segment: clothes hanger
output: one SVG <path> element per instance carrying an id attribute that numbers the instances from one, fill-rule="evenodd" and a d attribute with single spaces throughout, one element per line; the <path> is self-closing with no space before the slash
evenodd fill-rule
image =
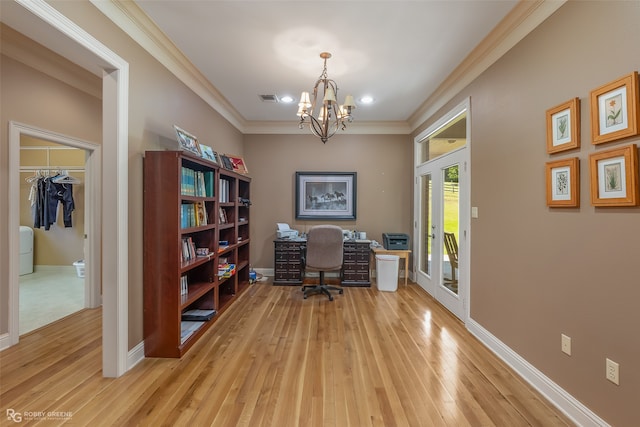
<path id="1" fill-rule="evenodd" d="M 52 178 L 53 183 L 59 183 L 78 184 L 82 182 L 82 181 L 68 174 L 68 171 L 64 170 L 65 171 L 60 171 L 60 174 Z"/>

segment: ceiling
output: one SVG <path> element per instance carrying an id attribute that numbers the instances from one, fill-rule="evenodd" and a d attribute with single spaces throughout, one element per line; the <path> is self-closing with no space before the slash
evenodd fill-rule
<path id="1" fill-rule="evenodd" d="M 328 76 L 337 82 L 339 103 L 348 94 L 354 95 L 357 107 L 347 133 L 410 133 L 558 8 L 564 0 L 344 0 L 340 1 L 156 0 L 89 0 L 102 12 L 243 133 L 299 133 L 297 122 L 297 101 L 302 91 L 310 91 L 322 71 L 321 51 L 329 51 L 332 55 L 327 64 Z M 262 101 L 260 95 L 292 96 L 296 100 L 292 104 Z M 35 26 L 17 16 L 11 21 L 31 35 Z M 56 37 L 42 34 L 35 39 L 50 47 Z M 365 105 L 358 101 L 364 95 L 374 97 L 374 103 Z M 58 46 L 54 50 L 73 60 L 73 53 L 67 54 Z M 8 6 L 3 8 L 3 21 L 10 17 Z"/>
<path id="2" fill-rule="evenodd" d="M 401 1 L 229 1 L 137 0 L 137 4 L 246 121 L 296 121 L 297 102 L 302 90 L 309 91 L 321 73 L 323 64 L 319 54 L 325 51 L 332 53 L 327 65 L 328 75 L 338 83 L 338 101 L 343 102 L 345 95 L 352 94 L 356 100 L 355 120 L 366 122 L 407 122 L 423 103 L 518 3 L 514 0 Z M 292 96 L 296 101 L 292 104 L 265 102 L 261 100 L 260 95 Z M 358 100 L 366 95 L 373 97 L 375 101 L 367 106 Z"/>

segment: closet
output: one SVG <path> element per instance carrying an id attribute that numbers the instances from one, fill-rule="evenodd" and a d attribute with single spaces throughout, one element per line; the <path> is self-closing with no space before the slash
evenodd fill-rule
<path id="1" fill-rule="evenodd" d="M 84 268 L 80 268 L 84 257 L 84 194 L 85 150 L 22 135 L 20 142 L 20 228 L 30 227 L 33 231 L 33 273 L 20 275 L 20 335 L 24 334 L 75 312 L 83 308 L 85 299 Z"/>

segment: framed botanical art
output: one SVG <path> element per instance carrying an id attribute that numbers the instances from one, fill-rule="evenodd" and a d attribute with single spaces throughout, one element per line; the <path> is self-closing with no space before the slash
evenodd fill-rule
<path id="1" fill-rule="evenodd" d="M 201 152 L 199 146 L 197 138 L 193 135 L 175 125 L 174 124 L 174 128 L 176 132 L 179 145 L 180 149 L 186 150 L 201 157 Z"/>
<path id="2" fill-rule="evenodd" d="M 595 206 L 637 206 L 639 202 L 638 167 L 638 156 L 636 143 L 630 145 L 606 151 L 590 154 L 591 203 Z"/>
<path id="3" fill-rule="evenodd" d="M 356 172 L 296 172 L 295 219 L 316 219 L 345 220 L 356 219 Z"/>
<path id="4" fill-rule="evenodd" d="M 546 163 L 546 182 L 547 192 L 546 190 L 547 205 L 551 207 L 580 207 L 580 199 L 579 182 L 580 178 L 579 167 L 579 159 L 576 157 L 567 159 Z"/>
<path id="5" fill-rule="evenodd" d="M 571 149 L 580 147 L 580 98 L 575 98 L 562 104 L 550 109 L 546 111 L 547 134 L 547 153 L 555 153 Z"/>
<path id="6" fill-rule="evenodd" d="M 640 110 L 638 88 L 638 73 L 635 71 L 629 75 L 595 89 L 591 93 L 591 111 L 592 143 L 599 144 L 637 135 L 639 132 L 638 123 L 640 119 Z"/>

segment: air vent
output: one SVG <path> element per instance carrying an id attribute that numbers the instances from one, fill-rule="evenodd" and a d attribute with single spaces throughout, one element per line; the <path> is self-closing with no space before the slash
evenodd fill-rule
<path id="1" fill-rule="evenodd" d="M 260 99 L 264 102 L 277 103 L 279 102 L 278 97 L 275 95 L 259 95 Z"/>

